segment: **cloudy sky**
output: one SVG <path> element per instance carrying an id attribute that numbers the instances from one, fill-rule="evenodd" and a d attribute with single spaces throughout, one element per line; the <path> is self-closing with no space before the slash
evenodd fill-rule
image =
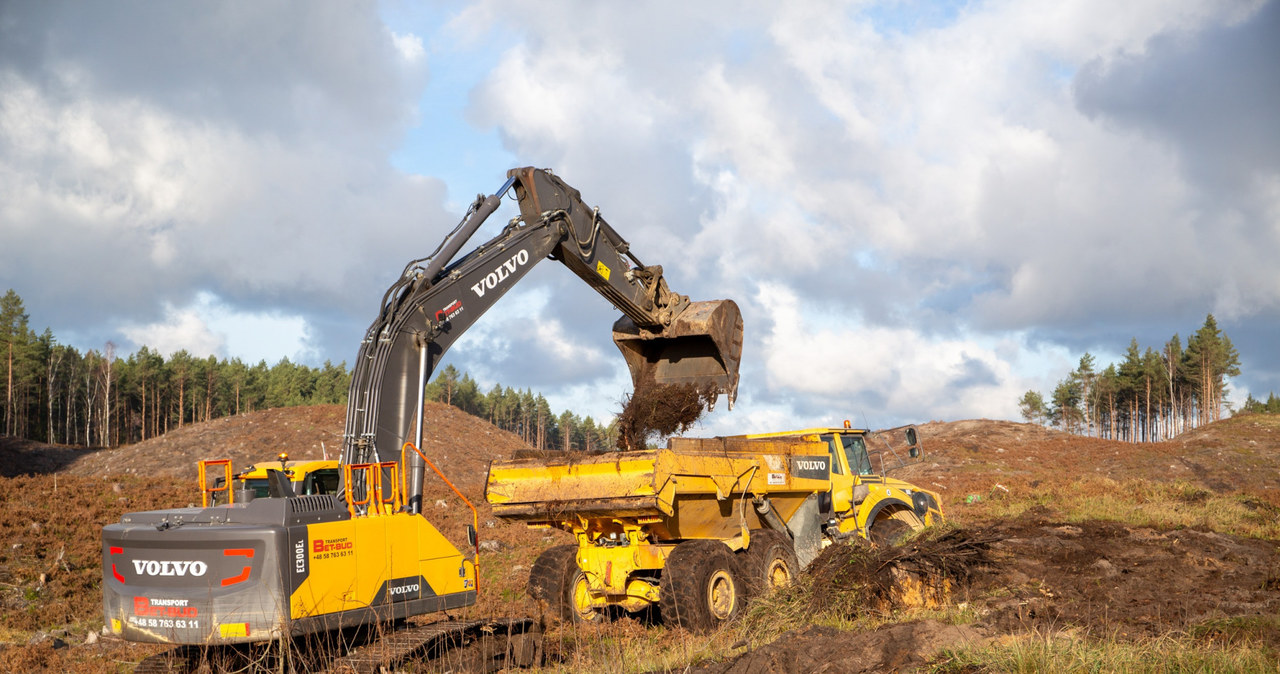
<path id="1" fill-rule="evenodd" d="M 34 326 L 86 350 L 113 341 L 125 352 L 140 345 L 250 360 L 350 361 L 384 291 L 408 260 L 430 253 L 476 194 L 497 189 L 512 166 L 552 167 L 606 216 L 646 264 L 662 264 L 673 289 L 697 299 L 735 298 L 747 328 L 738 407 L 711 416 L 706 431 L 771 430 L 850 419 L 871 426 L 935 419 L 1017 418 L 1017 398 L 1029 388 L 1048 392 L 1087 350 L 1112 363 L 1132 338 L 1157 349 L 1176 332 L 1186 338 L 1212 312 L 1240 351 L 1243 374 L 1232 383 L 1234 401 L 1280 388 L 1280 2 L 1258 0 L 608 3 L 280 2 L 0 2 L 0 287 L 21 294 Z M 544 391 L 555 408 L 608 417 L 630 381 L 608 335 L 617 312 L 557 263 L 547 261 L 455 346 L 448 359 L 481 381 Z M 484 239 L 512 214 L 495 214 Z"/>

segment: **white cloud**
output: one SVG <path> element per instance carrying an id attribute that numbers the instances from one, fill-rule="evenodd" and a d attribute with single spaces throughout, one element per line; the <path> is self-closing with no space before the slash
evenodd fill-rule
<path id="1" fill-rule="evenodd" d="M 992 349 L 973 339 L 927 337 L 912 329 L 869 326 L 856 317 L 830 314 L 808 306 L 790 289 L 771 283 L 762 283 L 758 303 L 771 308 L 764 341 L 764 365 L 770 390 L 819 398 L 837 416 L 842 404 L 868 398 L 884 400 L 875 413 L 899 418 L 961 418 L 982 417 L 1007 418 L 1017 414 L 1016 399 L 1027 387 L 1012 371 L 1011 364 Z"/>
<path id="2" fill-rule="evenodd" d="M 468 122 L 521 163 L 555 168 L 610 220 L 646 264 L 663 264 L 674 289 L 700 299 L 733 296 L 743 305 L 748 333 L 742 402 L 755 420 L 824 417 L 843 403 L 828 370 L 859 382 L 860 405 L 921 415 L 1009 415 L 1016 398 L 1068 352 L 1120 348 L 1132 333 L 1147 342 L 1190 331 L 1210 309 L 1255 331 L 1280 321 L 1280 186 L 1274 142 L 1230 130 L 1269 128 L 1274 69 L 1239 62 L 1233 39 L 1267 34 L 1256 18 L 1277 13 L 1257 0 L 1112 3 L 990 0 L 941 9 L 916 3 L 696 3 L 656 12 L 642 6 L 522 5 L 475 1 L 437 24 L 384 26 L 369 6 L 205 4 L 198 11 L 150 8 L 147 23 L 120 9 L 49 12 L 47 3 L 5 6 L 0 27 L 0 284 L 32 279 L 23 299 L 83 331 L 122 320 L 147 334 L 233 339 L 193 298 L 208 291 L 234 315 L 274 317 L 256 329 L 305 334 L 304 344 L 337 361 L 352 351 L 382 291 L 407 259 L 427 253 L 457 218 L 444 212 L 444 180 L 396 172 L 386 158 L 413 123 L 454 136 Z M 599 334 L 604 312 L 581 310 L 562 296 L 569 282 L 534 276 L 457 346 L 459 364 L 503 381 L 595 394 L 623 370 Z M 489 54 L 435 82 L 472 101 L 463 121 L 436 107 L 415 111 L 427 75 L 425 39 L 434 58 L 450 48 Z M 1207 106 L 1158 106 L 1170 88 L 1216 82 L 1226 66 L 1257 90 L 1255 99 L 1223 95 Z M 452 137 L 423 151 L 478 145 Z M 773 302 L 793 304 L 789 328 Z M 127 51 L 101 35 L 133 36 Z M 466 170 L 498 177 L 507 166 Z M 451 185 L 463 194 L 494 185 Z M 1185 64 L 1210 63 L 1190 79 Z"/>
<path id="3" fill-rule="evenodd" d="M 201 358 L 209 356 L 223 356 L 226 340 L 224 335 L 217 334 L 211 329 L 206 320 L 195 308 L 187 308 L 179 309 L 169 305 L 164 308 L 164 321 L 143 325 L 125 325 L 120 328 L 120 332 L 137 346 L 145 345 L 167 356 L 184 349 L 192 355 Z"/>
<path id="4" fill-rule="evenodd" d="M 399 34 L 391 31 L 392 40 L 397 50 L 405 61 L 412 64 L 421 62 L 425 57 L 425 50 L 423 46 L 422 40 L 419 36 L 412 34 Z"/>
<path id="5" fill-rule="evenodd" d="M 276 312 L 255 312 L 236 310 L 211 293 L 202 292 L 188 306 L 180 307 L 165 303 L 162 321 L 146 324 L 125 323 L 118 330 L 136 346 L 147 346 L 165 355 L 184 349 L 196 357 L 238 358 L 249 363 L 265 361 L 272 365 L 285 356 L 298 363 L 314 360 L 318 355 L 309 343 L 310 330 L 304 317 Z"/>

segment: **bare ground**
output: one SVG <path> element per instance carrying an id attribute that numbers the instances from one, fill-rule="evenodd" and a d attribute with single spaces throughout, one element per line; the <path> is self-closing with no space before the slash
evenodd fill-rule
<path id="1" fill-rule="evenodd" d="M 1125 639 L 1189 633 L 1222 643 L 1237 638 L 1233 625 L 1252 625 L 1246 637 L 1280 653 L 1280 551 L 1275 540 L 1238 537 L 1202 528 L 1154 528 L 1099 521 L 1075 521 L 1064 513 L 1038 507 L 1010 519 L 995 516 L 1000 487 L 1031 492 L 1088 474 L 1159 482 L 1184 481 L 1212 493 L 1234 494 L 1256 505 L 1260 517 L 1280 517 L 1280 419 L 1245 416 L 1214 424 L 1169 442 L 1137 445 L 1071 436 L 1030 425 L 993 420 L 924 424 L 925 460 L 900 474 L 943 494 L 948 513 L 959 529 L 948 534 L 950 549 L 982 549 L 959 565 L 935 564 L 953 583 L 950 602 L 967 604 L 979 617 L 973 624 L 958 626 L 931 621 L 900 623 L 854 632 L 811 624 L 767 645 L 697 671 L 908 671 L 926 665 L 945 649 L 1031 631 L 1058 631 Z M 333 406 L 268 411 L 191 426 L 131 447 L 96 451 L 3 441 L 0 446 L 4 477 L 0 479 L 0 670 L 124 671 L 157 648 L 105 640 L 86 644 L 101 626 L 99 531 L 123 512 L 183 505 L 195 501 L 194 461 L 228 456 L 241 465 L 288 450 L 293 458 L 313 458 L 340 445 L 342 409 Z M 488 461 L 526 446 L 520 439 L 449 407 L 432 407 L 429 451 L 478 508 L 482 542 L 480 603 L 457 616 L 537 615 L 523 588 L 532 561 L 542 549 L 569 541 L 566 533 L 531 530 L 493 520 L 481 494 Z M 457 541 L 471 511 L 438 483 L 431 483 L 428 516 Z M 842 580 L 815 562 L 814 583 L 874 583 L 880 561 Z M 941 552 L 927 541 L 896 562 L 918 572 Z M 865 551 L 830 548 L 824 555 L 833 569 L 850 569 Z M 561 649 L 561 663 L 573 663 L 572 653 Z"/>

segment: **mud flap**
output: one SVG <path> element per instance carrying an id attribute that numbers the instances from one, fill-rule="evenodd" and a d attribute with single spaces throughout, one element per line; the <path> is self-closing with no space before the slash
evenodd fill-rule
<path id="1" fill-rule="evenodd" d="M 817 494 L 810 494 L 788 522 L 787 527 L 792 536 L 795 553 L 801 569 L 805 569 L 818 556 L 822 549 L 822 525 Z"/>

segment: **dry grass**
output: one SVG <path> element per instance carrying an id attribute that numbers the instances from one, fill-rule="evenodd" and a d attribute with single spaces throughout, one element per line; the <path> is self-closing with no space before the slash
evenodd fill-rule
<path id="1" fill-rule="evenodd" d="M 1277 667 L 1276 654 L 1268 649 L 1247 645 L 1228 647 L 1182 636 L 1171 636 L 1139 641 L 1115 639 L 1081 639 L 1069 631 L 1049 634 L 1033 634 L 1005 637 L 990 645 L 948 652 L 930 670 L 938 674 L 986 672 L 1074 674 L 1078 673 L 1119 672 L 1144 674 L 1204 673 L 1208 672 L 1273 673 Z"/>
<path id="2" fill-rule="evenodd" d="M 949 514 L 960 521 L 987 521 L 1016 517 L 1034 508 L 1046 508 L 1065 520 L 1076 522 L 1090 520 L 1112 521 L 1132 526 L 1162 529 L 1197 528 L 1251 538 L 1280 540 L 1280 508 L 1250 494 L 1213 492 L 1186 481 L 1161 482 L 1139 479 L 1116 480 L 1104 477 L 1088 476 L 1083 478 L 1058 484 L 1041 484 L 1034 486 L 1012 482 L 1004 489 L 993 490 L 974 505 L 959 504 L 951 507 Z"/>

